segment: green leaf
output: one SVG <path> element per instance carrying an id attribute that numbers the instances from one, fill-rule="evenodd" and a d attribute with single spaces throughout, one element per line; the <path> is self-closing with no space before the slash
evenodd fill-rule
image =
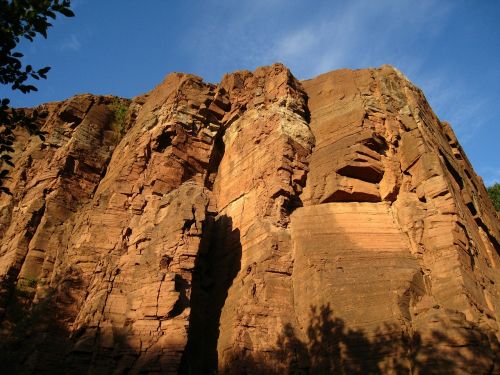
<path id="1" fill-rule="evenodd" d="M 43 75 L 45 75 L 49 70 L 50 72 L 51 67 L 45 67 L 43 68 L 38 70 L 38 74 Z"/>
<path id="2" fill-rule="evenodd" d="M 58 10 L 60 11 L 59 12 L 65 16 L 68 17 L 74 17 L 74 14 L 70 9 L 66 8 L 62 8 Z"/>

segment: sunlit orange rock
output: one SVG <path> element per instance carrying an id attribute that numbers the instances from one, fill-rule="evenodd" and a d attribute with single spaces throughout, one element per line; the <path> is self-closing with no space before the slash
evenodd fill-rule
<path id="1" fill-rule="evenodd" d="M 421 91 L 394 68 L 334 71 L 300 83 L 281 63 L 251 71 L 241 71 L 226 75 L 219 84 L 209 84 L 194 75 L 173 73 L 149 93 L 129 100 L 108 96 L 80 95 L 62 102 L 41 105 L 40 127 L 49 134 L 44 141 L 19 133 L 9 187 L 14 196 L 0 196 L 0 358 L 8 373 L 82 373 L 281 374 L 286 373 L 489 374 L 498 372 L 500 301 L 500 225 L 481 179 L 474 172 L 448 123 L 438 120 Z"/>

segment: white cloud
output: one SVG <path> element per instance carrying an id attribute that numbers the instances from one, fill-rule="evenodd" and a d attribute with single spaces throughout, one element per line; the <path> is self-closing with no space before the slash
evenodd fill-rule
<path id="1" fill-rule="evenodd" d="M 61 45 L 60 49 L 63 51 L 75 51 L 77 52 L 81 50 L 82 44 L 79 37 L 75 34 L 70 34 L 70 36 L 65 39 Z"/>
<path id="2" fill-rule="evenodd" d="M 268 51 L 272 54 L 270 60 L 280 60 L 290 67 L 293 73 L 300 79 L 309 78 L 328 71 L 345 67 L 358 68 L 377 66 L 387 63 L 397 67 L 423 90 L 432 107 L 441 119 L 449 121 L 463 146 L 467 148 L 474 148 L 486 127 L 494 120 L 490 109 L 494 104 L 491 99 L 480 92 L 476 92 L 469 86 L 465 77 L 457 76 L 448 64 L 442 65 L 426 46 L 442 36 L 458 4 L 434 0 L 413 1 L 405 0 L 396 1 L 384 0 L 375 1 L 363 0 L 355 0 L 348 3 L 342 8 L 327 7 L 319 16 L 304 18 L 302 22 L 292 25 L 288 32 L 270 41 L 275 46 Z M 499 178 L 497 168 L 481 169 L 487 184 Z"/>
<path id="3" fill-rule="evenodd" d="M 300 56 L 317 43 L 317 39 L 310 28 L 304 28 L 292 34 L 288 35 L 282 39 L 277 47 L 277 56 L 281 56 L 287 58 Z"/>
<path id="4" fill-rule="evenodd" d="M 366 67 L 390 63 L 399 67 L 406 72 L 406 66 L 413 66 L 415 60 L 422 60 L 421 56 L 401 56 L 401 50 L 395 50 L 396 46 L 408 46 L 423 35 L 432 37 L 439 33 L 444 26 L 443 20 L 448 16 L 452 8 L 450 4 L 443 5 L 434 0 L 429 0 L 417 2 L 404 0 L 398 2 L 383 0 L 377 2 L 366 0 L 349 1 L 342 7 L 326 7 L 318 17 L 304 18 L 304 22 L 292 25 L 292 29 L 283 36 L 270 40 L 274 47 L 270 51 L 272 60 L 280 60 L 288 64 L 299 78 L 308 78 L 327 71 L 344 67 Z M 404 62 L 401 67 L 398 61 Z"/>
<path id="5" fill-rule="evenodd" d="M 218 14 L 208 13 L 197 23 L 203 27 L 195 28 L 196 35 L 188 34 L 186 40 L 196 40 L 197 54 L 202 64 L 200 70 L 204 69 L 205 61 L 210 61 L 210 65 L 250 69 L 278 61 L 285 63 L 299 79 L 310 78 L 327 71 L 342 68 L 360 68 L 378 66 L 388 63 L 397 67 L 423 90 L 438 115 L 451 122 L 462 143 L 472 142 L 481 127 L 489 120 L 485 108 L 491 104 L 480 95 L 469 95 L 464 80 L 452 75 L 448 70 L 437 71 L 439 63 L 426 47 L 426 43 L 430 43 L 442 34 L 456 7 L 456 3 L 437 0 L 377 0 L 355 0 L 343 3 L 327 2 L 316 7 L 316 13 L 298 18 L 288 19 L 282 15 L 287 2 L 282 0 L 266 1 L 258 0 L 250 2 L 242 2 L 236 13 L 233 2 L 225 2 Z M 272 33 L 260 32 L 264 15 L 266 20 L 275 19 L 276 23 Z M 229 19 L 225 17 L 226 13 L 238 15 Z"/>

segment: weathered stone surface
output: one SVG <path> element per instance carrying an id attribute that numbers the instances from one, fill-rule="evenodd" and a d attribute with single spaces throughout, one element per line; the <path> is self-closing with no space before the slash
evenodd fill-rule
<path id="1" fill-rule="evenodd" d="M 45 142 L 20 134 L 10 186 L 14 196 L 0 196 L 0 329 L 2 361 L 12 373 L 184 373 L 279 374 L 283 373 L 486 374 L 498 372 L 500 231 L 498 219 L 481 180 L 474 172 L 449 125 L 436 117 L 421 92 L 394 68 L 334 71 L 300 83 L 281 63 L 226 75 L 218 85 L 208 84 L 197 76 L 175 73 L 150 92 L 132 100 L 84 95 L 42 106 L 41 128 L 50 134 Z M 127 115 L 118 122 L 117 107 L 127 110 Z"/>
<path id="2" fill-rule="evenodd" d="M 387 331 L 399 330 L 403 338 L 413 341 L 418 338 L 419 345 L 403 356 L 395 349 L 391 355 L 410 358 L 399 364 L 408 371 L 432 371 L 420 362 L 420 357 L 435 363 L 434 372 L 468 373 L 474 357 L 478 358 L 477 374 L 492 371 L 498 332 L 498 278 L 499 230 L 498 219 L 486 196 L 482 182 L 474 173 L 448 124 L 439 121 L 428 105 L 422 93 L 394 68 L 385 66 L 379 69 L 355 71 L 344 70 L 328 73 L 304 82 L 311 114 L 311 128 L 316 138 L 316 147 L 310 159 L 310 170 L 304 195 L 305 204 L 312 205 L 326 201 L 351 201 L 355 190 L 351 189 L 351 196 L 340 195 L 342 184 L 328 184 L 332 174 L 345 174 L 345 170 L 334 170 L 333 165 L 346 165 L 353 170 L 363 161 L 355 153 L 342 151 L 345 147 L 358 150 L 361 144 L 380 155 L 370 157 L 371 174 L 379 165 L 373 161 L 380 160 L 382 172 L 370 181 L 363 174 L 347 176 L 363 181 L 364 191 L 356 191 L 357 202 L 372 202 L 377 188 L 381 199 L 389 203 L 388 213 L 376 215 L 377 229 L 361 231 L 371 216 L 360 209 L 355 220 L 346 226 L 337 212 L 348 209 L 345 203 L 330 203 L 337 206 L 329 219 L 320 219 L 325 208 L 318 212 L 318 221 L 326 221 L 345 234 L 335 241 L 329 239 L 322 261 L 328 264 L 334 259 L 340 268 L 345 260 L 355 261 L 357 252 L 365 249 L 362 240 L 369 237 L 368 247 L 379 251 L 363 252 L 364 260 L 357 261 L 356 270 L 344 290 L 317 296 L 321 304 L 330 303 L 336 316 L 340 316 L 349 328 L 363 331 L 367 337 Z M 406 245 L 388 259 L 379 258 L 389 240 L 378 237 L 384 232 L 384 216 L 393 218 L 395 227 L 406 236 Z M 293 213 L 292 228 L 314 222 L 314 218 L 301 217 L 300 210 Z M 395 369 L 394 358 L 387 354 L 382 361 L 377 357 L 378 368 Z M 478 351 L 475 336 L 486 338 L 490 334 L 491 344 L 482 343 L 484 350 Z M 384 280 L 382 270 L 392 262 L 390 280 Z M 454 355 L 459 360 L 451 366 L 443 358 Z M 384 296 L 379 296 L 373 304 L 367 301 L 377 295 L 377 290 L 385 290 Z M 335 259 L 339 247 L 350 254 Z M 363 291 L 348 292 L 360 285 L 366 285 Z M 370 271 L 363 272 L 363 262 L 370 265 Z M 307 246 L 318 248 L 312 238 Z M 388 367 L 381 365 L 388 360 L 394 362 Z M 484 219 L 478 219 L 480 205 Z M 325 198 L 336 194 L 343 199 Z M 334 270 L 324 273 L 335 278 Z M 369 328 L 364 321 L 378 326 Z M 296 300 L 305 300 L 305 296 L 296 296 Z M 314 278 L 308 278 L 309 283 L 314 284 Z M 341 283 L 335 283 L 335 288 L 341 288 Z M 374 203 L 372 210 L 382 203 Z M 383 299 L 393 297 L 393 302 Z M 305 228 L 296 232 L 308 232 Z M 350 234 L 359 230 L 360 234 Z"/>

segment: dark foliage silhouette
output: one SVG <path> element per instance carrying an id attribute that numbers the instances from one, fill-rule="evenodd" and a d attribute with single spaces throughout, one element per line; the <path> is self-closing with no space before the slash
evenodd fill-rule
<path id="1" fill-rule="evenodd" d="M 343 374 L 467 374 L 495 374 L 497 370 L 499 347 L 495 335 L 470 323 L 446 330 L 430 329 L 426 332 L 414 332 L 411 336 L 396 325 L 385 325 L 370 334 L 360 329 L 350 329 L 345 321 L 335 316 L 329 304 L 318 307 L 311 305 L 307 327 L 300 336 L 290 324 L 285 325 L 277 340 L 273 352 L 254 354 L 248 351 L 232 353 L 226 365 L 217 364 L 217 319 L 206 322 L 198 321 L 190 333 L 190 340 L 179 373 L 200 374 Z M 114 348 L 100 348 L 98 332 L 91 352 L 74 351 L 74 345 L 79 335 L 71 335 L 64 323 L 72 320 L 72 314 L 65 316 L 65 311 L 73 302 L 71 292 L 79 288 L 81 282 L 77 275 L 60 284 L 57 290 L 47 288 L 47 295 L 36 302 L 32 302 L 34 285 L 27 283 L 24 288 L 13 287 L 9 305 L 2 322 L 3 329 L 10 326 L 10 335 L 2 340 L 0 347 L 0 359 L 7 373 L 68 373 L 70 368 L 72 373 L 126 373 L 132 369 L 146 374 L 162 370 L 158 359 L 163 353 L 138 353 L 127 343 L 127 335 L 117 332 Z M 221 281 L 220 300 L 212 308 L 217 310 L 224 301 L 228 280 L 225 276 Z"/>
<path id="2" fill-rule="evenodd" d="M 56 287 L 41 284 L 35 279 L 20 279 L 7 285 L 7 295 L 3 296 L 2 306 L 6 306 L 0 316 L 0 362 L 2 366 L 1 372 L 7 374 L 25 374 L 44 373 L 59 374 L 67 373 L 65 368 L 62 364 L 68 351 L 73 346 L 67 324 L 72 320 L 75 301 L 74 294 L 82 285 L 82 280 L 80 274 L 74 270 L 70 269 Z"/>
<path id="3" fill-rule="evenodd" d="M 459 335 L 433 329 L 425 338 L 418 332 L 408 335 L 395 325 L 386 325 L 376 330 L 375 334 L 369 335 L 361 329 L 349 329 L 344 320 L 334 317 L 333 312 L 328 304 L 319 307 L 311 306 L 309 323 L 306 329 L 306 340 L 300 339 L 291 325 L 285 325 L 277 342 L 275 351 L 268 355 L 253 355 L 248 352 L 233 353 L 227 365 L 219 370 L 224 374 L 360 374 L 464 374 L 474 369 L 476 374 L 493 374 L 495 370 L 495 353 L 499 343 L 493 335 L 488 336 L 487 332 L 480 328 L 472 325 L 466 329 L 461 329 Z"/>
<path id="4" fill-rule="evenodd" d="M 35 70 L 30 64 L 23 67 L 22 54 L 15 49 L 23 38 L 32 42 L 39 33 L 46 39 L 48 30 L 52 25 L 48 19 L 55 19 L 58 13 L 68 17 L 75 16 L 70 9 L 70 0 L 49 0 L 45 1 L 35 0 L 0 0 L 0 84 L 10 86 L 12 90 L 18 90 L 25 94 L 38 89 L 30 83 L 29 79 L 46 79 L 50 66 Z M 38 115 L 37 110 L 27 111 L 11 108 L 9 98 L 0 98 L 0 193 L 10 193 L 9 189 L 2 185 L 9 173 L 8 169 L 4 169 L 5 164 L 13 168 L 12 156 L 8 154 L 14 151 L 13 147 L 15 140 L 15 129 L 19 127 L 27 130 L 33 135 L 37 135 L 43 140 L 43 133 L 37 125 Z"/>

